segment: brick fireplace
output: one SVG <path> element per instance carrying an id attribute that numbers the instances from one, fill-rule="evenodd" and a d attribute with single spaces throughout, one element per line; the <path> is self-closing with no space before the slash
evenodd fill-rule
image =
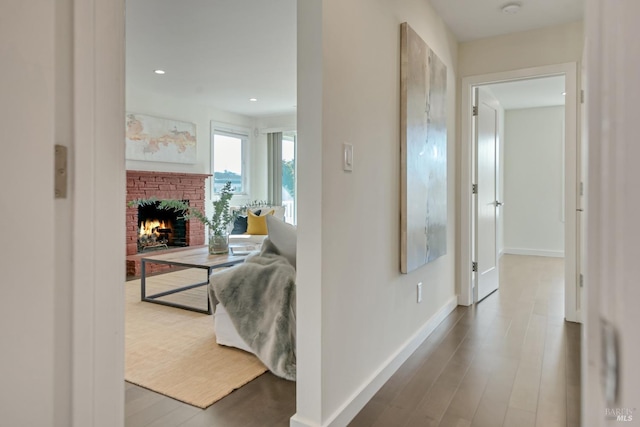
<path id="1" fill-rule="evenodd" d="M 127 202 L 140 198 L 175 199 L 188 201 L 189 205 L 204 212 L 205 208 L 205 180 L 212 175 L 206 174 L 197 174 L 162 172 L 134 171 L 127 171 Z M 126 207 L 126 251 L 127 259 L 126 263 L 128 276 L 140 276 L 140 259 L 143 255 L 138 253 L 138 207 Z M 186 242 L 189 247 L 202 246 L 205 242 L 205 228 L 203 224 L 196 220 L 186 222 Z M 154 251 L 154 256 L 165 251 Z M 156 267 L 167 267 L 162 265 L 152 265 Z"/>

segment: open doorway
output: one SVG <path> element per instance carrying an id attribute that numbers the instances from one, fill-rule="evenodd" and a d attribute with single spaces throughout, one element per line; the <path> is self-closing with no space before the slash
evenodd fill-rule
<path id="1" fill-rule="evenodd" d="M 565 75 L 558 75 L 476 86 L 475 91 L 475 151 L 473 164 L 476 170 L 475 207 L 474 259 L 477 264 L 476 279 L 474 285 L 474 302 L 480 301 L 499 288 L 500 261 L 504 254 L 555 257 L 564 258 L 564 151 Z"/>
<path id="2" fill-rule="evenodd" d="M 287 212 L 290 220 L 296 219 L 292 196 L 288 212 L 279 200 L 274 207 L 269 199 L 268 134 L 274 130 L 295 132 L 297 95 L 296 86 L 296 0 L 230 2 L 217 0 L 187 4 L 162 0 L 126 0 L 126 110 L 129 116 L 144 117 L 145 128 L 126 141 L 127 200 L 141 198 L 178 199 L 198 209 L 210 219 L 214 211 L 212 201 L 217 200 L 227 181 L 232 185 L 231 209 L 244 208 L 244 230 L 233 234 L 248 234 L 262 244 L 267 234 L 264 227 L 253 233 L 247 231 L 249 209 L 257 204 L 282 209 L 282 218 Z M 219 345 L 221 335 L 208 312 L 208 286 L 200 286 L 212 270 L 201 269 L 190 279 L 188 271 L 160 271 L 143 285 L 127 283 L 125 334 L 126 360 L 125 425 L 144 425 L 140 420 L 162 421 L 167 416 L 176 424 L 214 417 L 220 420 L 247 417 L 287 420 L 295 413 L 295 383 L 247 368 L 258 360 L 235 344 Z M 160 287 L 163 277 L 191 288 L 178 294 L 156 293 L 157 298 L 192 299 L 193 304 L 175 303 L 199 308 L 206 313 L 193 313 L 140 302 L 140 286 Z M 133 254 L 137 259 L 168 256 L 199 249 L 206 255 L 206 228 L 195 219 L 188 223 L 189 250 L 164 254 Z M 204 369 L 204 359 L 211 360 L 213 349 L 232 356 L 214 369 Z M 217 397 L 209 394 L 202 400 L 192 398 L 193 391 L 219 389 L 222 383 L 228 386 Z M 240 362 L 244 364 L 242 377 L 231 372 L 224 378 L 214 378 Z M 129 342 L 134 335 L 148 345 L 131 352 Z M 130 326 L 132 322 L 153 324 L 146 332 Z M 286 160 L 294 164 L 294 147 L 288 147 Z M 129 311 L 132 304 L 145 305 L 132 316 Z M 129 370 L 146 371 L 148 375 L 133 377 Z M 152 265 L 166 268 L 166 264 L 144 262 L 148 272 Z M 295 170 L 293 166 L 289 177 L 295 187 Z M 242 248 L 252 252 L 256 247 L 247 243 Z M 258 206 L 250 213 L 260 216 Z"/>
<path id="3" fill-rule="evenodd" d="M 499 140 L 496 150 L 497 165 L 504 161 L 510 162 L 496 176 L 496 183 L 494 203 L 496 208 L 495 219 L 496 259 L 505 252 L 558 256 L 565 255 L 565 319 L 579 322 L 580 311 L 577 279 L 578 275 L 576 213 L 577 179 L 576 161 L 577 157 L 577 100 L 576 65 L 572 63 L 464 78 L 462 88 L 462 143 L 461 228 L 461 266 L 462 274 L 460 303 L 466 305 L 473 303 L 478 274 L 474 270 L 474 259 L 478 254 L 476 234 L 474 187 L 477 174 L 475 159 L 474 89 L 478 87 L 488 87 L 492 93 L 496 92 L 510 108 L 499 107 L 497 115 L 503 118 L 496 130 Z M 556 133 L 555 142 L 545 140 L 549 146 L 544 149 L 553 159 L 540 160 L 553 162 L 553 170 L 543 178 L 560 180 L 559 185 L 554 185 L 554 190 L 546 192 L 544 196 L 555 200 L 553 210 L 545 201 L 539 207 L 546 222 L 538 221 L 536 226 L 544 229 L 544 233 L 532 233 L 534 228 L 523 230 L 522 225 L 523 218 L 530 214 L 518 195 L 524 182 L 529 184 L 541 191 L 548 190 L 541 182 L 530 180 L 531 168 L 535 167 L 530 151 L 540 154 L 527 138 L 549 138 L 542 134 L 545 130 Z M 534 110 L 543 107 L 542 103 L 528 105 L 513 89 L 523 85 L 539 85 L 547 82 L 549 91 L 558 93 L 554 97 L 565 101 L 565 106 L 561 111 L 558 105 L 561 101 L 544 102 L 550 110 Z M 540 114 L 555 117 L 554 125 L 549 127 L 533 126 L 540 133 L 536 136 L 526 129 L 525 123 L 540 120 Z M 507 155 L 509 149 L 502 144 L 508 144 L 507 130 L 521 142 L 520 147 L 513 145 L 511 152 L 515 160 L 509 161 Z M 506 211 L 509 207 L 508 198 L 513 198 L 515 203 L 510 220 Z M 509 187 L 505 173 L 510 170 L 515 186 Z M 519 161 L 530 170 L 516 165 L 513 161 Z M 537 98 L 541 93 L 539 87 L 535 92 Z M 513 126 L 506 128 L 509 118 Z M 513 99 L 508 97 L 508 92 L 513 92 Z M 542 234 L 548 234 L 544 240 Z"/>
<path id="4" fill-rule="evenodd" d="M 501 253 L 558 257 L 564 257 L 564 159 L 565 75 L 559 75 L 488 85 L 490 89 L 499 101 L 504 111 L 500 152 L 501 173 L 499 177 L 499 194 L 505 203 L 499 246 Z"/>

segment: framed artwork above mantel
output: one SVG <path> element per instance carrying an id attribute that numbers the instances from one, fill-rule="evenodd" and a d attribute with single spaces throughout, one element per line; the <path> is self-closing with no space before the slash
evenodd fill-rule
<path id="1" fill-rule="evenodd" d="M 197 148 L 196 125 L 193 123 L 136 113 L 127 113 L 125 122 L 126 128 L 126 160 L 133 160 L 193 164 L 197 163 Z"/>

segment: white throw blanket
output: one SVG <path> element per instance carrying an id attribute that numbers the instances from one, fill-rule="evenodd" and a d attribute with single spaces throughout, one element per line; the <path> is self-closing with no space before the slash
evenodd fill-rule
<path id="1" fill-rule="evenodd" d="M 295 270 L 285 257 L 281 256 L 268 238 L 264 242 L 261 252 L 248 256 L 244 263 L 211 274 L 209 289 L 213 302 L 218 301 L 224 306 L 238 333 L 261 361 L 276 375 L 289 380 L 296 380 L 296 344 L 295 303 L 296 299 Z"/>

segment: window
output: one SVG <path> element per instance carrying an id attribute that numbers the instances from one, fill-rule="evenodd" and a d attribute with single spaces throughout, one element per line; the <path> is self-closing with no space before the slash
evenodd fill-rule
<path id="1" fill-rule="evenodd" d="M 282 205 L 285 206 L 285 220 L 290 223 L 296 224 L 296 132 L 285 132 L 282 136 L 282 156 L 281 160 L 282 164 Z"/>
<path id="2" fill-rule="evenodd" d="M 213 127 L 212 134 L 212 140 L 211 159 L 213 178 L 213 191 L 216 195 L 229 180 L 232 185 L 232 192 L 236 194 L 243 194 L 247 193 L 247 177 L 246 158 L 248 133 L 233 132 L 220 130 Z"/>
<path id="3" fill-rule="evenodd" d="M 267 135 L 268 151 L 268 194 L 270 203 L 285 206 L 285 221 L 296 225 L 296 132 L 274 132 Z"/>

